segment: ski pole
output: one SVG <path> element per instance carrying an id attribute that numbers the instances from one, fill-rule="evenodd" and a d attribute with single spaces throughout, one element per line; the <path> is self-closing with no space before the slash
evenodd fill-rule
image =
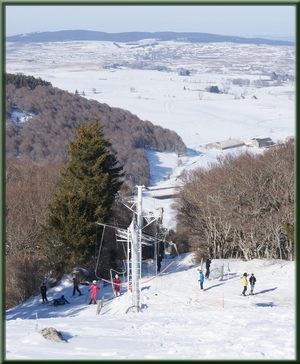
<path id="1" fill-rule="evenodd" d="M 86 302 L 89 292 L 90 291 L 87 291 L 86 298 L 85 297 L 85 302 Z"/>
<path id="2" fill-rule="evenodd" d="M 38 333 L 38 314 L 36 311 L 36 330 Z"/>

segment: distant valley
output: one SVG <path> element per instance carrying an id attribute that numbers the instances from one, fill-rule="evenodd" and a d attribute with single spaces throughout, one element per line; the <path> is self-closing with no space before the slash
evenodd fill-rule
<path id="1" fill-rule="evenodd" d="M 129 111 L 140 119 L 177 132 L 188 149 L 190 160 L 185 163 L 194 167 L 215 160 L 216 153 L 205 148 L 207 144 L 234 138 L 249 144 L 253 137 L 271 137 L 274 142 L 294 134 L 295 64 L 295 48 L 292 42 L 274 46 L 274 42 L 256 43 L 249 38 L 238 39 L 218 37 L 192 42 L 187 33 L 130 33 L 126 38 L 99 32 L 71 31 L 67 32 L 37 33 L 7 38 L 6 49 L 6 71 L 13 74 L 34 75 L 50 82 L 53 86 L 101 103 Z M 160 172 L 152 173 L 152 182 L 156 183 L 158 178 L 169 176 L 173 170 L 175 180 L 184 168 L 184 160 L 175 157 L 171 166 L 168 161 L 161 166 L 156 157 L 155 164 L 160 166 Z M 87 40 L 90 35 L 102 37 L 107 40 Z M 195 156 L 197 163 L 190 162 Z M 137 38 L 128 38 L 133 34 Z"/>

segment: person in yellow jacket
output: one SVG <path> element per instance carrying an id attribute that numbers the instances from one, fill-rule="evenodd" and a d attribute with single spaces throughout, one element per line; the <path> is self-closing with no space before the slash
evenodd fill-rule
<path id="1" fill-rule="evenodd" d="M 243 291 L 241 295 L 244 296 L 245 296 L 245 294 L 247 290 L 248 281 L 247 278 L 247 273 L 244 273 L 242 279 L 242 281 Z"/>

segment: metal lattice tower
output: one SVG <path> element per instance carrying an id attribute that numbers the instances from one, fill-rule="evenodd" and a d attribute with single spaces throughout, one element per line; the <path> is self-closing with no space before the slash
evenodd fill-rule
<path id="1" fill-rule="evenodd" d="M 145 227 L 154 222 L 158 219 L 152 214 L 150 218 L 142 215 L 142 191 L 145 186 L 136 186 L 138 190 L 137 201 L 135 204 L 135 212 L 133 209 L 133 205 L 129 207 L 125 203 L 121 201 L 124 205 L 134 212 L 132 221 L 127 230 L 118 228 L 116 228 L 117 241 L 124 243 L 127 243 L 127 277 L 128 287 L 132 294 L 132 298 L 131 307 L 135 307 L 139 310 L 141 307 L 141 289 L 140 285 L 142 273 L 142 254 L 143 222 L 145 217 L 147 223 Z M 156 255 L 156 244 L 154 241 L 155 257 Z M 105 226 L 105 224 L 98 224 Z M 156 232 L 156 225 L 155 230 Z"/>
<path id="2" fill-rule="evenodd" d="M 138 190 L 138 196 L 136 208 L 136 213 L 135 220 L 131 226 L 131 233 L 132 237 L 131 242 L 131 260 L 132 282 L 132 305 L 139 308 L 142 306 L 140 301 L 141 295 L 140 281 L 141 277 L 141 266 L 142 236 L 143 221 L 142 212 L 142 188 L 145 186 L 137 186 Z"/>

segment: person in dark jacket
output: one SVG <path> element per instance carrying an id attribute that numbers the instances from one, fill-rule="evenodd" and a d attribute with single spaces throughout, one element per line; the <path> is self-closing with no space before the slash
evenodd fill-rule
<path id="1" fill-rule="evenodd" d="M 42 303 L 46 302 L 44 301 L 48 302 L 47 296 L 46 292 L 47 294 L 47 288 L 45 283 L 43 283 L 40 289 L 42 297 Z"/>
<path id="2" fill-rule="evenodd" d="M 78 286 L 79 286 L 79 282 L 74 276 L 73 281 L 73 295 L 71 296 L 75 296 L 75 292 L 77 291 L 79 292 L 79 296 L 83 295 L 82 294 Z"/>
<path id="3" fill-rule="evenodd" d="M 255 294 L 253 293 L 255 282 L 256 284 L 256 276 L 255 278 L 254 273 L 252 273 L 249 279 L 250 287 L 250 295 L 251 295 Z"/>
<path id="4" fill-rule="evenodd" d="M 209 278 L 210 270 L 211 261 L 208 257 L 208 259 L 206 259 L 206 271 L 205 278 L 209 279 L 207 278 Z"/>
<path id="5" fill-rule="evenodd" d="M 157 272 L 160 272 L 161 268 L 162 256 L 160 253 L 157 258 Z"/>

